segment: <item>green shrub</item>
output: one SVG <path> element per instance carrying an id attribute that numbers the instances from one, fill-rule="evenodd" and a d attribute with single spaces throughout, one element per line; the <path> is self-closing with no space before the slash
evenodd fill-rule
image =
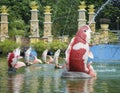
<path id="1" fill-rule="evenodd" d="M 54 40 L 51 44 L 50 42 L 50 46 L 51 50 L 56 51 L 58 49 L 65 50 L 67 48 L 67 44 L 64 42 L 62 42 L 58 40 Z"/>
<path id="2" fill-rule="evenodd" d="M 1 42 L 0 43 L 0 50 L 3 52 L 1 53 L 5 55 L 9 52 L 12 51 L 19 46 L 15 41 L 9 40 L 5 40 Z"/>
<path id="3" fill-rule="evenodd" d="M 68 45 L 67 44 L 67 43 L 59 41 L 60 40 L 54 40 L 50 45 L 50 49 L 53 53 L 57 50 L 60 49 L 61 51 L 60 56 L 65 56 L 65 51 Z"/>
<path id="4" fill-rule="evenodd" d="M 40 56 L 47 47 L 47 43 L 43 41 L 39 41 L 39 42 L 31 44 L 32 47 L 37 51 Z"/>
<path id="5" fill-rule="evenodd" d="M 109 43 L 118 43 L 118 38 L 117 34 L 110 32 L 109 33 Z"/>
<path id="6" fill-rule="evenodd" d="M 44 50 L 47 49 L 53 52 L 54 53 L 57 49 L 61 49 L 61 53 L 59 54 L 64 55 L 64 51 L 66 50 L 67 46 L 68 45 L 64 42 L 58 41 L 60 40 L 56 40 L 50 43 L 42 41 L 40 41 L 36 43 L 32 44 L 32 47 L 38 52 L 39 56 L 41 56 Z"/>

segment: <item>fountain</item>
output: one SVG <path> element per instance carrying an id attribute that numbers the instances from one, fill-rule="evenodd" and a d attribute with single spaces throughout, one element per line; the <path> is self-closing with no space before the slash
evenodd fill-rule
<path id="1" fill-rule="evenodd" d="M 54 69 L 54 65 L 52 64 L 35 64 L 31 66 L 26 67 L 22 73 L 11 74 L 7 74 L 6 71 L 6 60 L 1 60 L 4 58 L 0 58 L 1 65 L 0 67 L 1 71 L 0 76 L 1 76 L 0 81 L 1 85 L 0 86 L 1 87 L 0 92 L 4 93 L 13 92 L 28 93 L 26 92 L 35 93 L 37 92 L 42 93 L 76 93 L 80 92 L 85 93 L 111 93 L 119 93 L 120 77 L 120 63 L 118 62 L 115 64 L 108 64 L 107 65 L 106 60 L 112 60 L 112 59 L 116 60 L 116 57 L 118 61 L 119 59 L 120 51 L 119 53 L 120 46 L 116 45 L 116 48 L 115 45 L 97 45 L 90 47 L 90 49 L 94 55 L 94 59 L 92 59 L 92 60 L 97 63 L 93 64 L 93 65 L 97 74 L 97 79 L 93 78 L 88 74 L 83 72 L 75 72 L 67 71 L 63 73 L 61 73 L 67 69 Z M 68 74 L 67 75 L 68 77 L 62 76 L 65 78 L 69 78 L 70 76 L 70 79 L 61 79 L 61 74 L 64 75 Z M 103 65 L 101 62 L 105 62 Z M 99 55 L 101 54 L 105 54 L 106 55 Z M 105 61 L 102 60 L 105 58 Z M 76 49 L 79 47 L 75 47 Z M 97 52 L 95 51 L 96 49 L 97 51 Z M 102 61 L 100 62 L 97 61 Z M 83 78 L 85 79 L 80 79 Z"/>
<path id="2" fill-rule="evenodd" d="M 78 31 L 71 41 L 66 51 L 66 57 L 67 67 L 67 71 L 63 72 L 62 77 L 65 78 L 85 78 L 96 77 L 96 73 L 93 68 L 90 61 L 90 63 L 88 63 L 88 57 L 93 58 L 93 56 L 89 49 L 90 37 L 91 39 L 90 33 L 92 32 L 89 26 L 87 25 L 84 26 L 82 26 Z"/>
<path id="3" fill-rule="evenodd" d="M 120 49 L 119 40 L 117 44 L 103 44 L 95 45 L 91 47 L 91 51 L 92 51 L 94 55 L 94 59 L 91 61 L 98 62 L 104 62 L 102 61 L 106 62 L 110 62 L 117 61 L 117 63 L 120 59 L 119 54 L 120 56 L 120 51 L 119 53 Z M 120 3 L 120 1 L 118 0 L 107 0 L 100 8 L 95 15 L 91 21 L 95 19 L 95 18 L 100 12 L 108 3 L 112 3 L 113 5 L 118 6 Z M 90 22 L 89 26 L 91 24 Z M 99 52 L 99 56 L 98 54 Z"/>
<path id="4" fill-rule="evenodd" d="M 94 59 L 91 61 L 98 62 L 102 62 L 105 61 L 103 62 L 108 62 L 112 61 L 110 62 L 115 61 L 119 61 L 120 59 L 119 54 L 120 56 L 120 45 L 108 44 L 103 44 L 99 45 L 96 45 L 91 47 L 91 51 L 92 51 L 94 55 Z M 99 56 L 98 54 L 99 52 Z"/>
<path id="5" fill-rule="evenodd" d="M 106 64 L 102 65 L 103 64 L 99 63 L 94 64 L 94 67 L 97 72 L 97 79 L 93 78 L 85 79 L 68 79 L 61 78 L 61 73 L 66 69 L 54 69 L 54 65 L 52 64 L 35 64 L 31 66 L 26 67 L 22 72 L 20 72 L 13 74 L 8 74 L 6 70 L 7 62 L 6 64 L 6 59 L 2 58 L 0 58 L 1 59 L 0 62 L 1 63 L 0 70 L 1 68 L 0 79 L 1 85 L 0 93 L 13 93 L 17 92 L 22 93 L 28 93 L 26 92 L 33 93 L 38 93 L 36 92 L 43 93 L 81 93 L 105 93 L 106 90 L 109 93 L 119 93 L 119 87 L 117 86 L 120 86 L 120 65 L 119 63 L 115 65 L 110 65 Z"/>
<path id="6" fill-rule="evenodd" d="M 91 23 L 96 17 L 100 12 L 107 4 L 111 2 L 111 0 L 107 0 L 100 8 L 100 10 L 99 8 L 95 15 L 92 19 L 90 23 L 89 22 L 89 26 Z"/>
<path id="7" fill-rule="evenodd" d="M 66 53 L 67 69 L 67 71 L 63 72 L 62 75 L 63 78 L 85 78 L 96 77 L 96 73 L 90 63 L 91 68 L 88 68 L 89 63 L 87 63 L 88 61 L 89 53 L 83 54 L 85 53 L 84 49 L 89 51 L 89 48 L 85 48 L 90 46 L 86 46 L 86 42 L 84 42 L 85 38 L 91 34 L 89 32 L 86 31 L 89 29 L 85 29 L 85 26 L 82 26 L 78 31 L 76 34 L 76 35 L 71 41 L 70 45 L 69 45 L 67 50 Z M 94 46 L 90 48 L 92 51 L 94 55 L 95 52 L 95 59 L 91 60 L 95 62 L 97 62 L 103 60 L 101 61 L 106 60 L 120 60 L 119 56 L 120 54 L 120 52 L 117 52 L 118 48 L 120 48 L 120 46 L 108 45 L 102 45 L 98 46 Z M 111 0 L 107 0 L 100 8 L 97 12 L 93 17 L 89 23 L 90 26 L 91 24 L 95 18 L 106 5 L 111 2 Z M 98 55 L 98 51 L 100 54 L 101 52 L 105 55 Z M 85 32 L 83 35 L 82 31 L 82 29 Z M 91 70 L 91 73 L 88 72 Z M 87 35 L 85 35 L 86 32 L 87 34 Z M 82 34 L 80 35 L 81 32 Z M 91 38 L 89 38 L 86 41 L 89 39 Z M 87 43 L 89 43 L 88 41 Z M 102 48 L 102 52 L 101 50 Z M 92 67 L 92 71 L 91 69 Z M 88 33 L 89 33 L 89 35 L 88 34 Z M 103 59 L 100 59 L 101 58 Z"/>

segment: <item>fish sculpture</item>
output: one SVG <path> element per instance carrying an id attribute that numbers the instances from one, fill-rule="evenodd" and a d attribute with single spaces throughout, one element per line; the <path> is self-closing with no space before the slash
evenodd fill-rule
<path id="1" fill-rule="evenodd" d="M 8 67 L 8 71 L 15 71 L 15 69 L 14 69 L 12 64 L 11 64 L 13 61 L 13 57 L 14 59 L 15 55 L 13 51 L 9 53 L 7 57 Z"/>
<path id="2" fill-rule="evenodd" d="M 59 65 L 58 60 L 61 50 L 59 48 L 54 54 L 54 56 L 55 68 L 59 68 L 58 69 L 63 67 Z"/>
<path id="3" fill-rule="evenodd" d="M 54 60 L 55 64 L 58 64 L 58 59 L 61 51 L 60 50 L 59 48 L 54 54 Z"/>
<path id="4" fill-rule="evenodd" d="M 47 54 L 47 59 L 46 63 L 49 64 L 53 63 L 54 60 L 52 56 L 48 55 Z"/>
<path id="5" fill-rule="evenodd" d="M 34 59 L 33 64 L 39 63 L 43 63 L 42 62 L 41 60 L 36 57 L 38 56 L 34 56 Z"/>
<path id="6" fill-rule="evenodd" d="M 9 53 L 7 58 L 8 62 L 8 65 L 9 69 L 7 70 L 12 71 L 17 71 L 15 70 L 21 67 L 26 66 L 24 62 L 21 62 L 17 60 L 23 57 L 20 56 L 20 48 L 16 48 L 14 51 Z"/>
<path id="7" fill-rule="evenodd" d="M 91 76 L 94 77 L 96 76 L 96 73 L 93 68 L 91 64 L 93 62 L 89 62 L 88 64 L 88 57 L 93 58 L 93 54 L 90 52 L 89 45 L 91 37 L 91 34 L 90 33 L 92 32 L 89 26 L 87 25 L 85 25 L 81 27 L 77 32 L 75 36 L 76 37 L 73 37 L 65 53 L 66 54 L 66 58 L 67 66 L 68 71 L 77 72 L 82 72 L 86 73 Z"/>
<path id="8" fill-rule="evenodd" d="M 26 50 L 25 55 L 25 60 L 27 65 L 31 65 L 32 63 L 30 61 L 30 54 L 32 50 L 32 48 L 30 47 Z"/>
<path id="9" fill-rule="evenodd" d="M 47 49 L 43 51 L 42 55 L 42 59 L 44 63 L 47 63 L 47 57 L 48 49 Z"/>

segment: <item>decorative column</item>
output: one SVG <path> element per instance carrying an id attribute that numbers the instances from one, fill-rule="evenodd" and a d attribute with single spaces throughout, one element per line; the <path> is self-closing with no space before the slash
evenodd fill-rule
<path id="1" fill-rule="evenodd" d="M 44 15 L 45 13 L 44 26 L 44 36 L 43 37 L 45 41 L 52 42 L 52 38 L 53 40 L 51 32 L 52 28 L 51 30 L 52 25 L 51 18 L 51 13 L 50 13 L 52 9 L 51 10 L 51 6 L 47 6 L 45 7 L 45 11 Z"/>
<path id="2" fill-rule="evenodd" d="M 100 30 L 102 33 L 104 39 L 104 43 L 108 43 L 109 41 L 109 33 L 108 33 L 110 29 L 109 30 L 110 19 L 105 18 L 101 18 L 100 21 L 100 25 L 101 29 Z"/>
<path id="3" fill-rule="evenodd" d="M 95 12 L 94 5 L 89 5 L 89 10 L 88 8 L 89 14 L 89 22 L 88 22 L 92 31 L 95 32 L 95 20 L 94 15 L 95 17 L 95 13 L 94 10 Z"/>
<path id="4" fill-rule="evenodd" d="M 39 41 L 39 26 L 38 13 L 40 11 L 37 10 L 38 6 L 36 1 L 32 1 L 30 4 L 30 7 L 33 9 L 29 11 L 31 11 L 31 15 L 30 26 L 30 30 L 31 34 L 30 37 L 31 41 L 30 39 L 31 43 L 37 42 L 35 41 Z"/>
<path id="5" fill-rule="evenodd" d="M 79 14 L 78 25 L 78 30 L 81 26 L 86 25 L 86 14 L 85 16 L 86 9 L 85 11 L 86 6 L 84 1 L 79 2 L 82 4 L 79 6 L 78 5 L 79 9 L 78 10 Z"/>
<path id="6" fill-rule="evenodd" d="M 0 37 L 1 41 L 3 41 L 7 38 L 9 37 L 8 34 L 8 12 L 7 14 L 8 10 L 6 6 L 2 6 L 1 9 L 2 10 L 1 17 L 1 28 Z"/>

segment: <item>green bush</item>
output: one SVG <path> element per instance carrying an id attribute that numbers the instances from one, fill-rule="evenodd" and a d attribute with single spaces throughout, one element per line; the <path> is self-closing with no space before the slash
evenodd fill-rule
<path id="1" fill-rule="evenodd" d="M 118 38 L 117 34 L 110 32 L 109 33 L 109 43 L 118 43 Z"/>
<path id="2" fill-rule="evenodd" d="M 37 51 L 40 56 L 47 47 L 47 43 L 43 41 L 39 41 L 39 42 L 31 44 L 32 47 Z"/>
<path id="3" fill-rule="evenodd" d="M 54 40 L 51 44 L 50 42 L 50 49 L 55 52 L 57 49 L 66 50 L 67 46 L 68 45 L 64 42 L 62 42 L 58 40 Z"/>
<path id="4" fill-rule="evenodd" d="M 60 40 L 56 40 L 50 43 L 42 41 L 40 41 L 36 43 L 32 44 L 32 47 L 38 52 L 39 56 L 41 56 L 44 50 L 47 49 L 53 52 L 54 53 L 57 49 L 61 49 L 61 53 L 59 54 L 64 55 L 64 51 L 66 50 L 67 46 L 68 45 L 64 42 L 58 41 Z"/>
<path id="5" fill-rule="evenodd" d="M 1 41 L 0 44 L 0 50 L 1 50 L 3 55 L 5 55 L 9 52 L 12 51 L 19 46 L 15 41 L 9 40 L 3 40 L 5 41 Z"/>
<path id="6" fill-rule="evenodd" d="M 60 56 L 65 56 L 65 51 L 68 45 L 67 44 L 67 43 L 59 41 L 60 40 L 54 40 L 50 45 L 50 49 L 54 54 L 56 50 L 60 49 L 61 51 Z"/>

